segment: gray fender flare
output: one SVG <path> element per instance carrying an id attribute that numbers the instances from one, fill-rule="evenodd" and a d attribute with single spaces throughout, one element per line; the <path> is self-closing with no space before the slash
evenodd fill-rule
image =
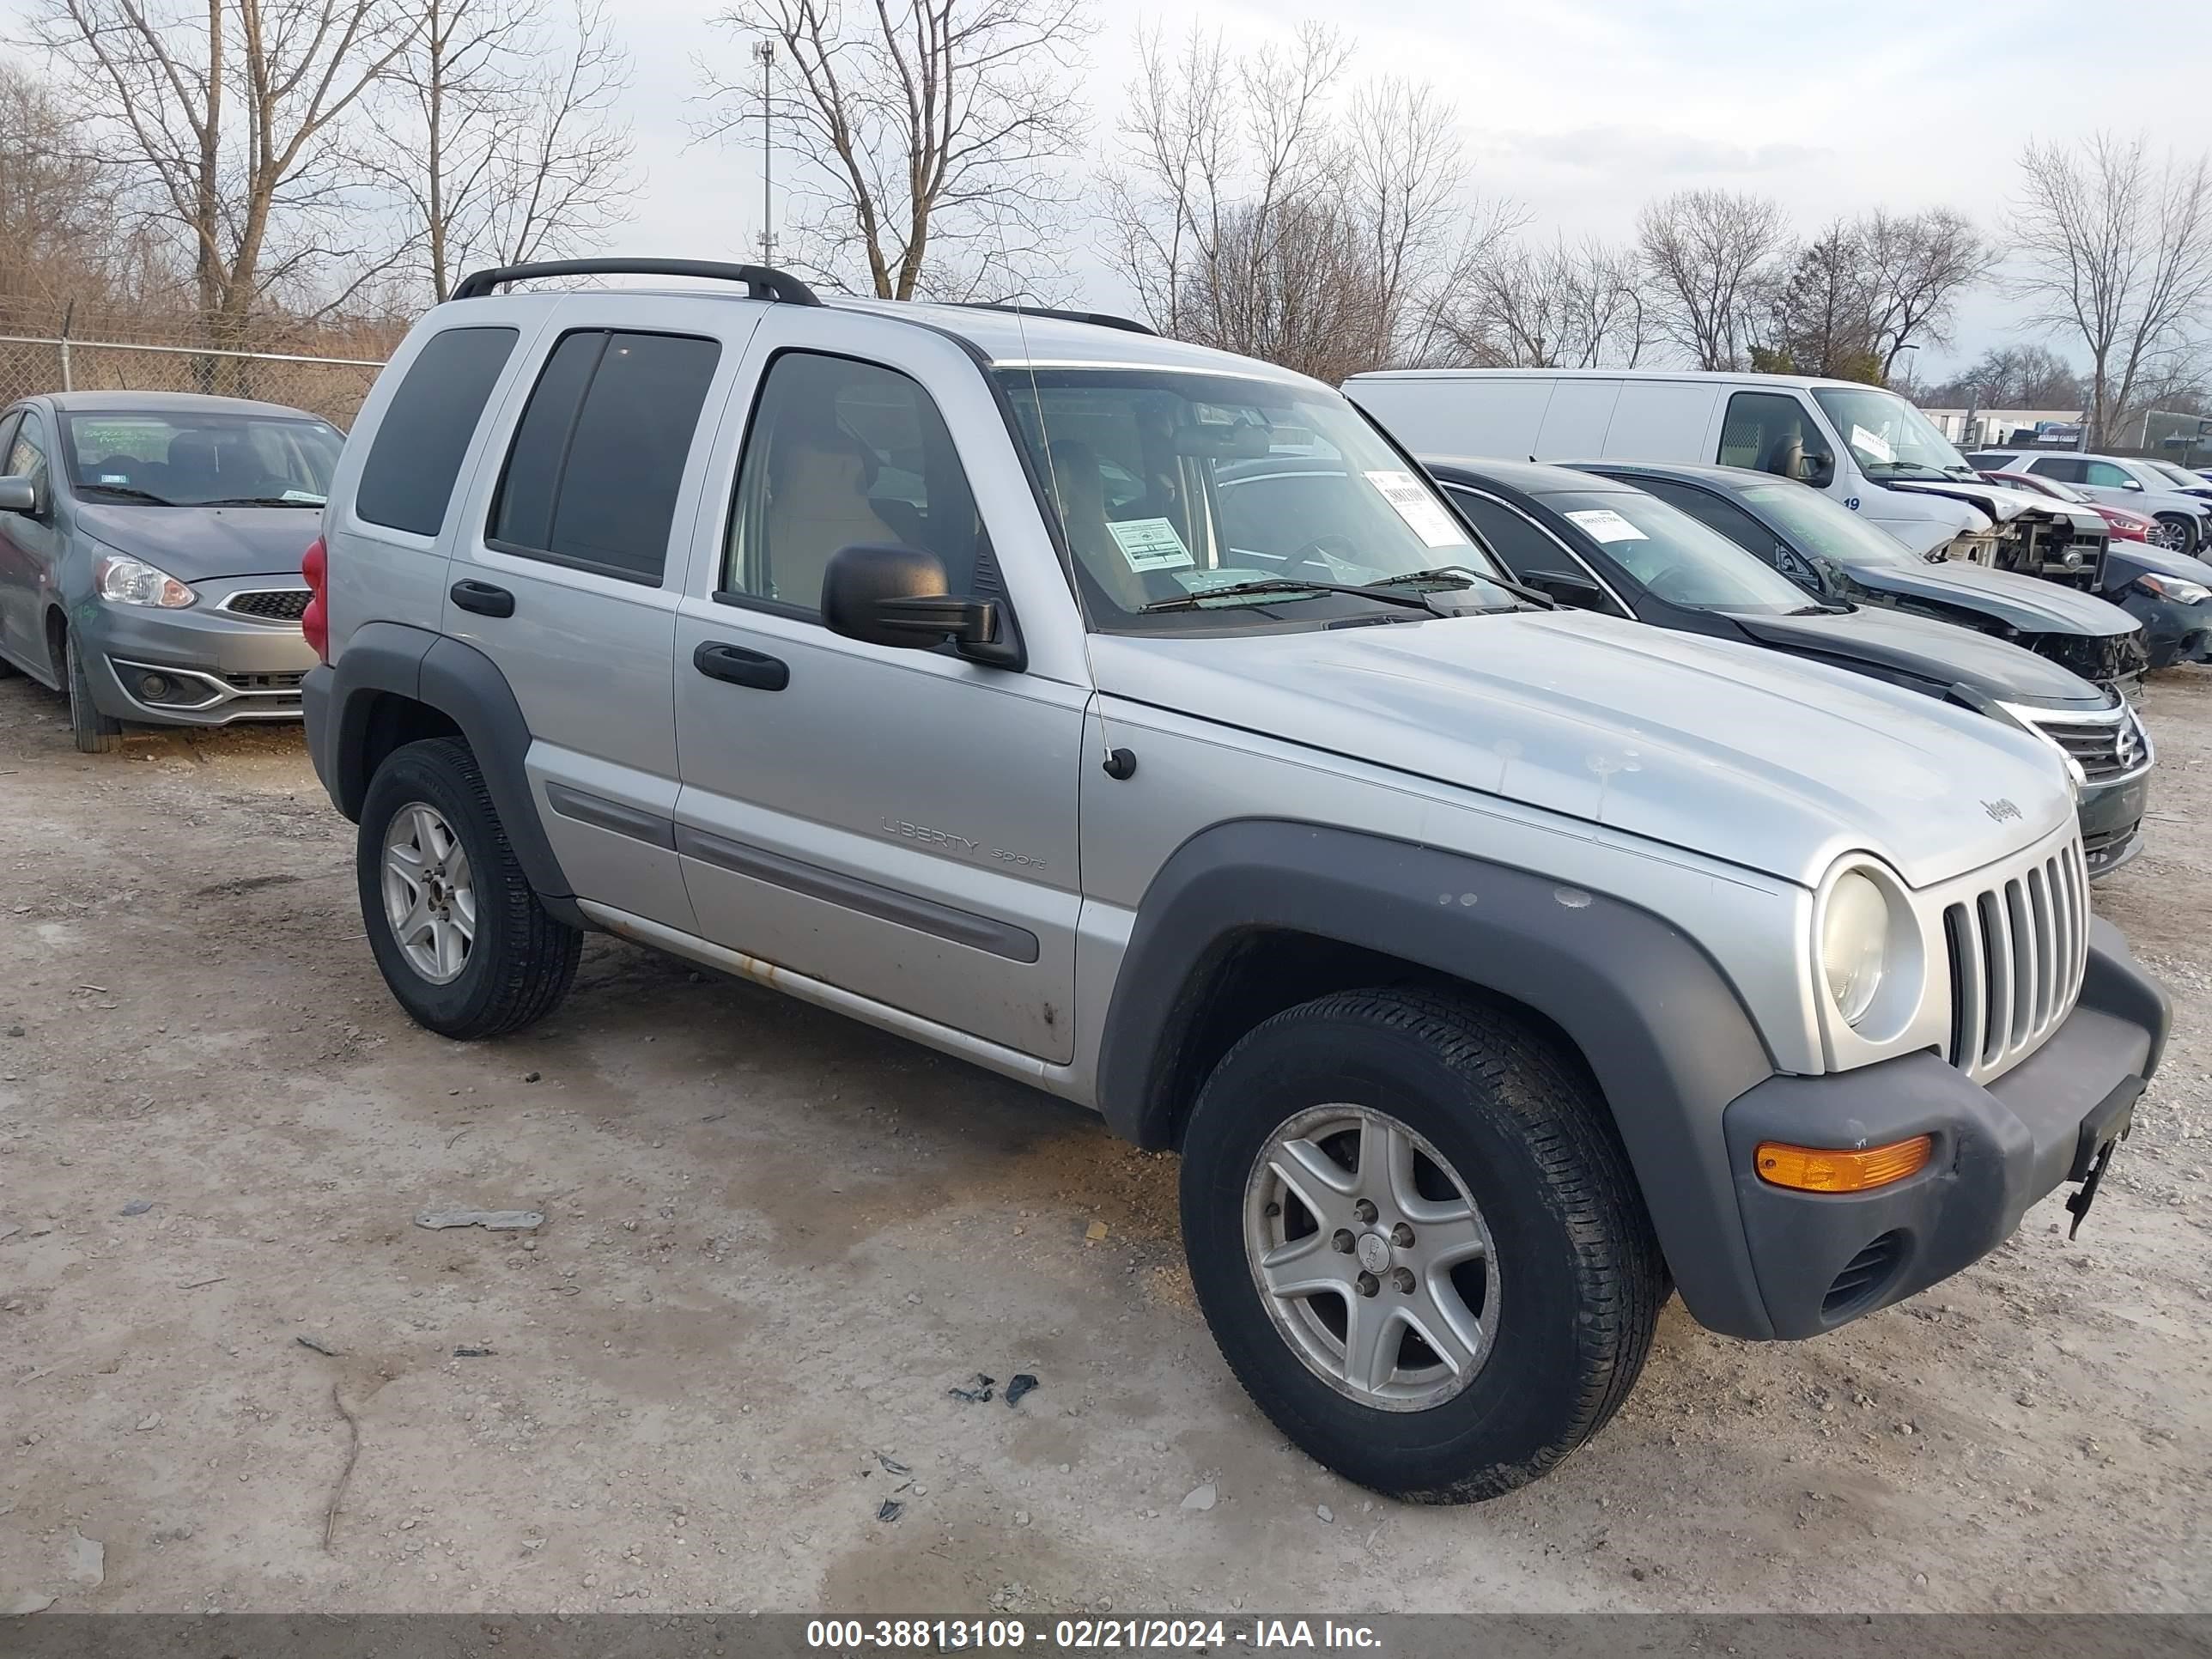
<path id="1" fill-rule="evenodd" d="M 1693 1315 L 1710 1328 L 1751 1338 L 1771 1335 L 1741 1225 L 1722 1117 L 1727 1104 L 1776 1070 L 1740 996 L 1704 949 L 1674 925 L 1623 901 L 1464 854 L 1337 829 L 1257 819 L 1218 826 L 1186 842 L 1159 871 L 1143 899 L 1102 1032 L 1097 1100 L 1112 1128 L 1147 1148 L 1174 1145 L 1196 1082 L 1176 1083 L 1204 1011 L 1194 990 L 1239 945 L 1267 931 L 1289 930 L 1383 954 L 1519 1002 L 1550 1018 L 1582 1052 L 1610 1109 L 1678 1287 Z"/>
<path id="2" fill-rule="evenodd" d="M 367 743 L 379 694 L 396 694 L 435 709 L 453 720 L 471 747 L 515 857 L 537 894 L 561 919 L 579 924 L 571 889 L 543 828 L 524 765 L 532 737 L 514 692 L 495 663 L 465 642 L 405 624 L 379 621 L 356 629 L 328 671 L 312 671 L 310 679 L 327 672 L 328 681 L 308 693 L 309 734 L 319 772 L 335 805 L 347 817 L 358 821 L 369 783 Z"/>

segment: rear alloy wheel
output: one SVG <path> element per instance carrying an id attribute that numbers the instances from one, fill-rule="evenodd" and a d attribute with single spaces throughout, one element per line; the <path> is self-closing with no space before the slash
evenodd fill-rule
<path id="1" fill-rule="evenodd" d="M 91 684 L 72 629 L 64 631 L 63 652 L 64 684 L 73 738 L 77 750 L 88 755 L 112 752 L 119 744 L 122 731 L 121 720 L 100 713 L 94 698 Z"/>
<path id="2" fill-rule="evenodd" d="M 2196 524 L 2188 515 L 2179 513 L 2161 513 L 2155 518 L 2161 532 L 2158 539 L 2159 544 L 2166 550 L 2187 556 L 2196 554 L 2199 543 L 2199 534 Z"/>
<path id="3" fill-rule="evenodd" d="M 473 752 L 459 739 L 441 738 L 406 744 L 386 758 L 371 781 L 363 805 L 356 847 L 356 873 L 364 927 L 386 984 L 409 1016 L 432 1031 L 457 1039 L 486 1038 L 518 1030 L 553 1011 L 572 982 L 580 955 L 581 933 L 546 912 L 514 856 Z"/>

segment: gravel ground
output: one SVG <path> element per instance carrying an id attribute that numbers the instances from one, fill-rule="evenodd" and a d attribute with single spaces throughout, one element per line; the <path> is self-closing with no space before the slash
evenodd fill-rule
<path id="1" fill-rule="evenodd" d="M 2148 706 L 2161 750 L 2152 851 L 2099 895 L 2176 998 L 2177 1036 L 2083 1239 L 2069 1243 L 2055 1198 L 1992 1258 L 1914 1301 L 1810 1345 L 1747 1345 L 1706 1334 L 1671 1306 L 1639 1392 L 1598 1441 L 1535 1488 L 1477 1509 L 1419 1510 L 1370 1498 L 1293 1452 L 1255 1414 L 1213 1352 L 1179 1262 L 1172 1160 L 1127 1149 L 1084 1113 L 896 1039 L 611 940 L 595 939 L 560 1015 L 519 1039 L 464 1048 L 415 1030 L 383 993 L 359 928 L 345 826 L 317 790 L 295 731 L 133 737 L 115 757 L 76 755 L 51 696 L 19 678 L 0 684 L 0 1599 L 53 1597 L 56 1610 L 1152 1610 L 2212 1609 L 2212 1281 L 2207 1218 L 2212 990 L 2203 829 L 2212 817 L 2212 673 L 2185 669 L 2154 683 Z M 416 1227 L 429 1205 L 542 1209 L 536 1235 Z M 976 1372 L 1040 1379 L 1017 1407 L 951 1398 Z"/>

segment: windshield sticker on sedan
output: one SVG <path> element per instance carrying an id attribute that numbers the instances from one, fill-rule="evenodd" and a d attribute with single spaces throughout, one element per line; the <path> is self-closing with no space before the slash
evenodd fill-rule
<path id="1" fill-rule="evenodd" d="M 1606 544 L 1649 539 L 1645 534 L 1617 512 L 1611 509 L 1569 510 L 1565 516 L 1577 524 L 1598 542 Z"/>
<path id="2" fill-rule="evenodd" d="M 1106 526 L 1121 550 L 1130 569 L 1134 573 L 1188 568 L 1195 562 L 1172 522 L 1165 517 L 1111 522 Z"/>
<path id="3" fill-rule="evenodd" d="M 1449 512 L 1412 474 L 1403 471 L 1369 471 L 1364 475 L 1428 548 L 1468 545 L 1468 538 Z"/>
<path id="4" fill-rule="evenodd" d="M 290 501 L 319 506 L 325 505 L 327 499 L 325 495 L 310 491 L 291 489 L 282 491 L 282 499 Z"/>
<path id="5" fill-rule="evenodd" d="M 1850 447 L 1878 462 L 1891 463 L 1897 458 L 1890 444 L 1879 435 L 1856 424 L 1852 426 L 1850 439 Z"/>

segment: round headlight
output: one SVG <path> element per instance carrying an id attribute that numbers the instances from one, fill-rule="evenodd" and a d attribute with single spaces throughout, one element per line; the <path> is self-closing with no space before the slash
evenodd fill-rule
<path id="1" fill-rule="evenodd" d="M 1888 948 L 1889 909 L 1885 896 L 1874 882 L 1860 873 L 1845 873 L 1836 883 L 1826 899 L 1820 945 L 1821 962 L 1828 991 L 1845 1021 L 1855 1026 L 1865 1016 L 1881 987 Z"/>

